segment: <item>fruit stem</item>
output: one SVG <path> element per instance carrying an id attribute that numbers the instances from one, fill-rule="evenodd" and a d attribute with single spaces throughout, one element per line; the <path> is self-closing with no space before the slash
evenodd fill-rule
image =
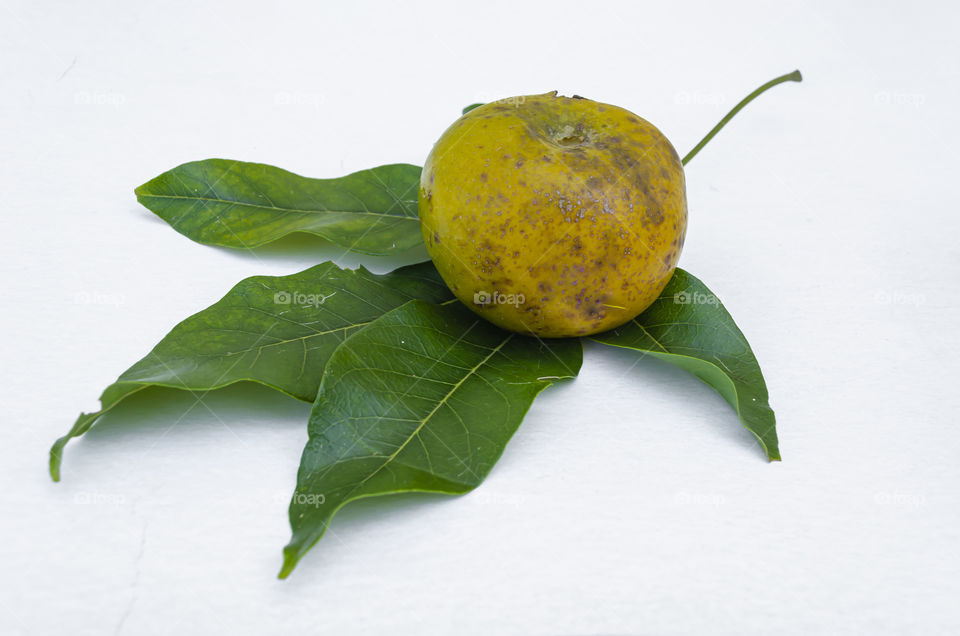
<path id="1" fill-rule="evenodd" d="M 798 69 L 792 72 L 776 78 L 764 84 L 752 92 L 729 111 L 718 123 L 681 161 L 684 166 L 742 109 L 755 98 L 769 89 L 779 84 L 789 81 L 802 82 L 802 75 Z"/>

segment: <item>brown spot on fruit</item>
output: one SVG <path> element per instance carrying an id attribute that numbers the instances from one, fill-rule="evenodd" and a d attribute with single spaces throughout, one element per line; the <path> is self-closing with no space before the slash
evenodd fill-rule
<path id="1" fill-rule="evenodd" d="M 586 317 L 590 320 L 601 320 L 605 317 L 607 313 L 604 307 L 595 304 L 585 307 L 585 313 Z"/>
<path id="2" fill-rule="evenodd" d="M 645 219 L 654 225 L 660 225 L 664 219 L 664 215 L 662 211 L 659 207 L 653 207 L 647 209 L 645 213 Z"/>

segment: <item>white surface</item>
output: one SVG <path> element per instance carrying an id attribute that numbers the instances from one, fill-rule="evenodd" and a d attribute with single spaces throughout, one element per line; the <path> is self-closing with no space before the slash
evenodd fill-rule
<path id="1" fill-rule="evenodd" d="M 519 634 L 940 634 L 960 631 L 960 485 L 957 375 L 960 268 L 956 183 L 958 167 L 957 5 L 948 3 L 694 3 L 596 8 L 601 3 L 339 3 L 337 9 L 279 3 L 95 3 L 4 2 L 0 9 L 0 179 L 2 286 L 3 440 L 0 444 L 0 634 L 398 633 Z M 797 67 L 806 81 L 777 88 L 750 106 L 688 166 L 690 229 L 681 265 L 705 280 L 735 316 L 761 360 L 777 415 L 784 462 L 769 465 L 723 401 L 693 378 L 656 361 L 588 345 L 580 379 L 545 392 L 483 487 L 463 498 L 411 497 L 350 505 L 287 582 L 275 580 L 308 407 L 259 388 L 234 387 L 203 400 L 169 391 L 132 399 L 66 451 L 63 483 L 52 484 L 46 474 L 47 448 L 123 369 L 147 352 L 177 321 L 213 302 L 245 275 L 291 273 L 341 253 L 316 241 L 296 240 L 251 254 L 204 247 L 177 234 L 136 204 L 132 188 L 180 162 L 214 156 L 266 162 L 308 175 L 331 176 L 392 161 L 422 162 L 432 143 L 467 103 L 557 89 L 628 107 L 657 124 L 683 153 L 756 84 Z M 386 271 L 399 261 L 345 256 L 337 261 Z"/>

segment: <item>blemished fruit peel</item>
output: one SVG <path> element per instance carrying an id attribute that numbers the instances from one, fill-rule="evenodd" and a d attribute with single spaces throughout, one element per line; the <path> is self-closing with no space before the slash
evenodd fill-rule
<path id="1" fill-rule="evenodd" d="M 502 99 L 470 110 L 447 129 L 429 154 L 422 173 L 418 207 L 425 244 L 443 279 L 458 298 L 482 317 L 507 330 L 544 337 L 580 337 L 612 329 L 637 316 L 657 298 L 674 272 L 684 242 L 687 212 L 683 163 L 671 143 L 655 126 L 626 109 L 579 97 L 566 97 L 551 93 Z"/>

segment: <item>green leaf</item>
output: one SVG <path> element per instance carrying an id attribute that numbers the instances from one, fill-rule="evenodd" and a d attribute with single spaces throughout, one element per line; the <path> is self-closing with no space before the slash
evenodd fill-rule
<path id="1" fill-rule="evenodd" d="M 416 210 L 421 167 L 407 164 L 386 165 L 332 179 L 307 178 L 269 165 L 219 159 L 210 159 L 182 164 L 135 189 L 139 201 L 185 236 L 200 243 L 237 248 L 254 248 L 294 232 L 312 233 L 353 251 L 370 254 L 385 254 L 408 249 L 423 243 Z"/>
<path id="2" fill-rule="evenodd" d="M 463 108 L 462 110 L 462 114 L 466 114 L 474 109 L 484 105 L 483 103 L 474 103 Z"/>
<path id="3" fill-rule="evenodd" d="M 257 276 L 240 281 L 222 300 L 179 323 L 148 355 L 131 367 L 102 393 L 100 411 L 81 414 L 70 431 L 55 442 L 50 452 L 50 473 L 57 482 L 65 443 L 87 431 L 101 415 L 132 394 L 152 385 L 195 391 L 208 391 L 241 381 L 255 381 L 307 402 L 315 399 L 325 365 L 332 352 L 350 334 L 389 311 L 415 298 L 439 302 L 453 299 L 431 262 L 401 268 L 385 275 L 375 275 L 363 268 L 345 271 L 329 261 L 293 275 L 277 277 Z"/>
<path id="4" fill-rule="evenodd" d="M 774 413 L 769 405 L 767 389 L 758 363 L 745 337 L 715 295 L 701 281 L 679 267 L 659 298 L 644 312 L 632 321 L 616 329 L 590 337 L 595 341 L 614 346 L 638 350 L 687 370 L 715 389 L 736 411 L 744 427 L 754 435 L 770 460 L 780 460 Z"/>
<path id="5" fill-rule="evenodd" d="M 537 394 L 556 380 L 575 377 L 582 362 L 581 342 L 576 339 L 544 341 L 497 329 L 458 303 L 440 306 L 414 300 L 390 312 L 348 338 L 330 357 L 309 422 L 309 440 L 302 456 L 297 488 L 289 509 L 293 536 L 284 550 L 284 564 L 279 577 L 285 578 L 304 554 L 320 539 L 336 511 L 350 501 L 365 497 L 413 491 L 455 494 L 467 492 L 480 484 L 499 457 Z"/>

